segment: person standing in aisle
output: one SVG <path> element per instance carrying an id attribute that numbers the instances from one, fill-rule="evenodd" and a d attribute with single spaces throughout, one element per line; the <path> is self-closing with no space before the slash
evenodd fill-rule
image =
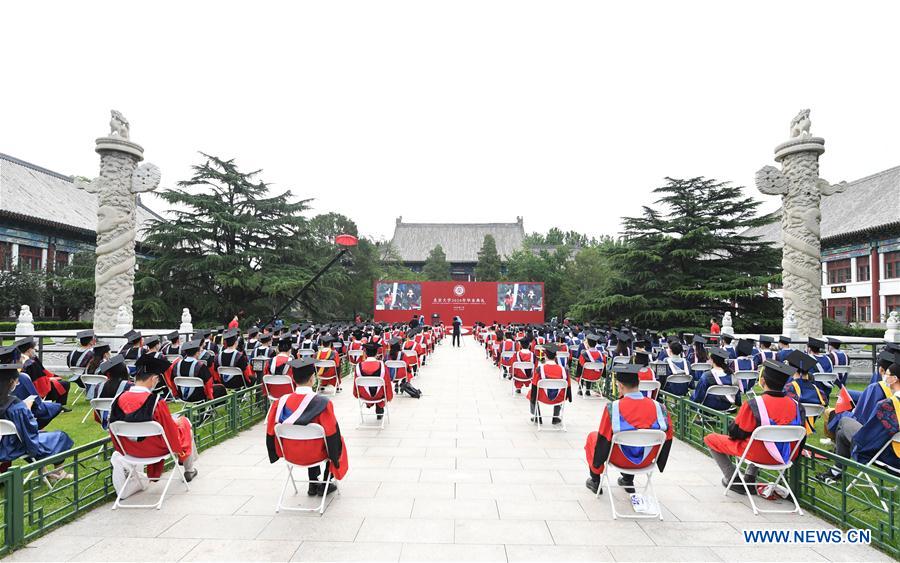
<path id="1" fill-rule="evenodd" d="M 453 320 L 453 324 L 452 343 L 453 346 L 460 346 L 461 331 L 462 322 L 460 316 L 455 316 Z"/>

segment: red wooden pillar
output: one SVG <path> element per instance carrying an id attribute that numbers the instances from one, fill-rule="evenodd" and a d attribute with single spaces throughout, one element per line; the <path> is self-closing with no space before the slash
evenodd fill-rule
<path id="1" fill-rule="evenodd" d="M 871 322 L 876 323 L 880 322 L 881 311 L 880 310 L 880 273 L 879 256 L 876 247 L 871 248 L 870 260 L 871 284 L 872 290 L 871 305 L 872 315 Z"/>

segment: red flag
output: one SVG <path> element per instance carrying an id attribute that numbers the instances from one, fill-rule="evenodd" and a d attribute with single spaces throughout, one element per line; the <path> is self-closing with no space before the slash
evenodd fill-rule
<path id="1" fill-rule="evenodd" d="M 848 411 L 853 410 L 854 406 L 852 399 L 845 385 L 840 390 L 835 407 L 835 414 L 837 414 Z"/>

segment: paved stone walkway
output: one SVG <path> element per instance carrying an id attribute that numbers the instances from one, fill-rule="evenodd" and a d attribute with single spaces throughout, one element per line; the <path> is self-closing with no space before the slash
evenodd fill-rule
<path id="1" fill-rule="evenodd" d="M 612 521 L 606 496 L 596 500 L 582 484 L 587 476 L 583 450 L 585 435 L 598 426 L 603 399 L 578 399 L 567 407 L 568 433 L 538 431 L 529 423 L 526 398 L 512 395 L 510 386 L 485 359 L 481 350 L 468 338 L 464 349 L 441 345 L 415 384 L 425 392 L 420 401 L 401 397 L 392 404 L 392 419 L 386 430 L 359 429 L 358 405 L 347 388 L 334 400 L 350 454 L 350 472 L 324 514 L 273 512 L 286 472 L 282 464 L 268 464 L 261 425 L 201 454 L 199 461 L 200 474 L 188 494 L 175 484 L 162 510 L 111 510 L 105 505 L 14 553 L 8 560 L 99 560 L 444 561 L 611 561 L 890 560 L 875 549 L 857 546 L 779 547 L 743 545 L 741 529 L 830 527 L 811 516 L 782 515 L 754 516 L 745 499 L 722 495 L 719 472 L 710 458 L 681 443 L 675 443 L 666 472 L 657 476 L 656 489 L 664 510 L 664 521 Z M 302 489 L 300 502 L 310 502 Z"/>

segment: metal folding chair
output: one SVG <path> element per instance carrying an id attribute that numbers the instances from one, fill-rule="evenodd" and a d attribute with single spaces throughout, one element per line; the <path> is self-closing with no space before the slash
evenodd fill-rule
<path id="1" fill-rule="evenodd" d="M 526 385 L 530 385 L 532 381 L 535 367 L 533 363 L 529 362 L 516 361 L 512 363 L 511 369 L 512 381 L 512 394 L 515 395 L 516 389 L 516 382 L 522 383 Z M 517 370 L 521 370 L 522 372 L 527 374 L 529 370 L 533 374 L 525 377 L 517 377 L 516 374 Z"/>
<path id="2" fill-rule="evenodd" d="M 755 515 L 761 512 L 768 513 L 799 513 L 802 517 L 803 513 L 799 505 L 797 498 L 784 475 L 787 470 L 792 466 L 794 456 L 802 440 L 806 435 L 806 430 L 804 426 L 786 426 L 771 425 L 757 427 L 752 434 L 734 472 L 726 485 L 723 495 L 726 495 L 737 478 L 744 488 Z M 755 495 L 751 494 L 749 486 L 759 484 L 758 482 L 750 483 L 746 482 L 743 474 L 750 464 L 762 469 L 778 472 L 774 484 L 782 484 L 788 492 L 794 503 L 794 510 L 784 510 L 760 509 L 754 500 Z M 785 463 L 781 464 L 765 464 L 749 461 L 746 457 L 755 441 L 764 442 L 795 442 Z"/>
<path id="3" fill-rule="evenodd" d="M 541 404 L 542 404 L 540 392 L 542 390 L 546 392 L 552 390 L 557 390 L 561 393 L 565 394 L 568 387 L 568 383 L 567 379 L 539 379 L 536 388 L 533 392 L 538 393 L 535 405 L 535 423 L 540 433 L 543 425 L 539 422 L 542 420 L 541 413 Z M 550 409 L 551 422 L 554 417 L 553 413 L 554 407 L 559 406 L 560 410 L 559 417 L 561 424 L 561 432 L 567 432 L 564 415 L 565 398 L 559 404 L 543 403 L 552 408 Z"/>
<path id="4" fill-rule="evenodd" d="M 382 377 L 374 376 L 356 376 L 354 380 L 354 385 L 356 389 L 359 402 L 360 416 L 360 424 L 359 428 L 371 428 L 384 429 L 387 421 L 389 421 L 389 407 L 384 386 L 384 381 Z M 364 412 L 372 406 L 376 405 L 380 402 L 384 402 L 384 415 L 380 421 L 380 425 L 370 426 L 365 426 L 365 416 L 375 416 L 377 421 L 377 413 L 372 413 Z M 377 395 L 377 389 L 381 389 L 384 398 L 376 400 L 370 400 L 362 397 L 362 389 L 366 389 L 366 393 Z M 371 389 L 376 389 L 375 394 L 371 393 Z"/>
<path id="5" fill-rule="evenodd" d="M 757 371 L 749 370 L 739 370 L 734 373 L 734 379 L 739 382 L 739 386 L 745 395 L 749 397 L 755 396 L 754 388 L 759 378 L 759 374 Z"/>
<path id="6" fill-rule="evenodd" d="M 317 360 L 315 363 L 315 368 L 317 372 L 321 369 L 334 369 L 334 376 L 329 378 L 319 379 L 319 387 L 317 391 L 321 394 L 325 395 L 325 389 L 330 386 L 333 388 L 332 395 L 336 395 L 339 384 L 339 375 L 337 372 L 337 363 L 333 360 Z M 333 380 L 333 386 L 325 383 L 324 382 Z"/>
<path id="7" fill-rule="evenodd" d="M 281 385 L 288 385 L 293 387 L 293 381 L 289 376 L 280 374 L 274 374 L 272 375 L 266 375 L 262 377 L 263 388 L 269 401 L 272 402 L 277 401 L 281 395 L 273 395 L 270 389 L 270 386 Z"/>
<path id="8" fill-rule="evenodd" d="M 312 423 L 305 425 L 284 424 L 280 423 L 275 425 L 275 436 L 282 453 L 286 453 L 285 442 L 294 441 L 314 441 L 321 440 L 325 445 L 327 452 L 327 443 L 323 427 L 318 424 Z M 312 464 L 305 465 L 291 462 L 285 454 L 284 459 L 288 469 L 288 474 L 276 506 L 276 514 L 281 510 L 308 512 L 318 511 L 321 515 L 325 509 L 328 492 L 328 486 L 335 480 L 330 474 L 327 480 L 311 481 L 326 486 L 320 505 L 313 508 L 291 507 L 284 505 L 284 496 L 289 483 L 294 487 L 295 495 L 299 494 L 293 474 L 294 468 L 305 469 L 327 463 L 327 457 Z"/>
<path id="9" fill-rule="evenodd" d="M 606 365 L 602 362 L 586 362 L 582 368 L 582 376 L 579 380 L 579 387 L 583 388 L 587 387 L 588 388 L 592 387 L 594 383 L 600 382 Z M 593 371 L 601 375 L 595 380 L 585 380 L 584 375 L 585 371 Z M 604 398 L 600 395 L 597 395 L 597 398 Z"/>
<path id="10" fill-rule="evenodd" d="M 117 494 L 112 510 L 119 508 L 154 508 L 160 510 L 174 475 L 178 474 L 187 491 L 189 491 L 189 486 L 184 474 L 183 468 L 179 463 L 161 425 L 155 421 L 141 422 L 130 422 L 117 421 L 109 424 L 109 430 L 123 457 L 125 462 L 134 466 L 142 466 L 151 465 L 170 458 L 173 463 L 173 468 L 158 501 L 154 504 L 122 504 L 121 492 Z M 161 436 L 169 453 L 163 455 L 143 458 L 125 454 L 122 438 L 133 440 L 149 438 L 156 436 Z M 125 481 L 120 490 L 123 491 L 127 490 L 127 483 L 137 471 L 129 471 Z"/>
<path id="11" fill-rule="evenodd" d="M 614 433 L 612 437 L 609 455 L 606 462 L 595 497 L 599 497 L 605 484 L 608 494 L 613 519 L 623 518 L 634 519 L 647 519 L 656 518 L 663 520 L 661 506 L 656 513 L 638 514 L 631 514 L 621 513 L 616 510 L 613 494 L 613 487 L 618 487 L 618 483 L 614 485 L 610 475 L 610 470 L 613 469 L 633 475 L 647 475 L 647 481 L 640 494 L 646 498 L 650 496 L 656 498 L 652 483 L 652 475 L 655 471 L 658 456 L 666 439 L 666 432 L 656 429 L 637 429 Z M 617 447 L 632 447 L 657 448 L 656 453 L 650 464 L 642 468 L 627 468 L 619 467 L 611 461 L 612 454 Z"/>
<path id="12" fill-rule="evenodd" d="M 88 394 L 94 386 L 102 385 L 109 379 L 104 375 L 83 374 L 81 379 L 85 386 L 85 396 L 88 397 Z M 81 422 L 83 424 L 92 412 L 89 408 L 86 412 Z"/>
<path id="13" fill-rule="evenodd" d="M 894 443 L 900 443 L 900 431 L 891 437 L 865 465 L 868 468 L 876 466 L 890 472 L 896 476 L 900 476 L 900 472 L 878 460 L 881 454 L 890 446 Z M 888 511 L 888 504 L 881 497 L 875 484 L 866 472 L 860 472 L 850 483 L 845 491 L 849 492 L 862 477 L 866 482 L 859 485 L 861 487 L 871 488 L 875 495 L 881 503 L 885 511 Z"/>

